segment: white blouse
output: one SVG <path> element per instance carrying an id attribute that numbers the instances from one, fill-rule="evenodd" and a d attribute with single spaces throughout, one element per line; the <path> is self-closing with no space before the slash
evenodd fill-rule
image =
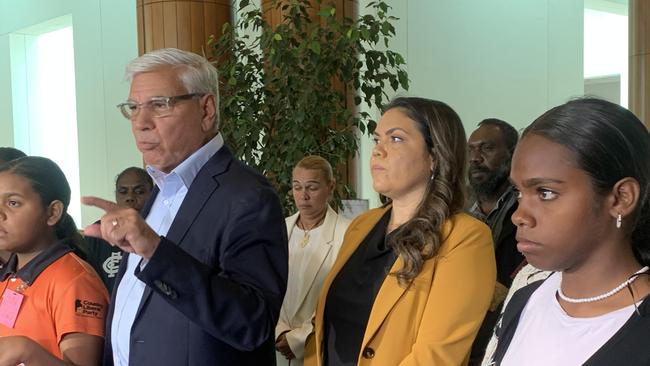
<path id="1" fill-rule="evenodd" d="M 631 305 L 600 316 L 584 318 L 577 318 L 569 316 L 563 309 L 556 298 L 556 294 L 561 282 L 561 273 L 554 273 L 532 294 L 522 313 L 515 333 L 501 364 L 505 366 L 510 365 L 525 365 L 529 366 L 544 365 L 582 365 L 615 334 L 633 314 L 635 307 Z"/>

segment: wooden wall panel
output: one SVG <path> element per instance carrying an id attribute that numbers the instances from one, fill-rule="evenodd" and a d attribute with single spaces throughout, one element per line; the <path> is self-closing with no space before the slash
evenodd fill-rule
<path id="1" fill-rule="evenodd" d="M 144 47 L 145 43 L 144 34 L 145 36 L 144 22 L 143 0 L 137 0 L 136 7 L 137 32 L 138 36 L 138 52 L 141 56 L 144 52 Z"/>
<path id="2" fill-rule="evenodd" d="M 191 25 L 190 4 L 189 2 L 177 2 L 177 29 L 180 30 L 177 35 L 178 39 L 178 43 L 177 48 L 185 50 L 191 50 L 191 46 L 192 40 L 190 29 Z"/>
<path id="3" fill-rule="evenodd" d="M 630 110 L 648 127 L 650 127 L 650 3 L 646 0 L 631 0 L 629 3 L 629 103 Z"/>
<path id="4" fill-rule="evenodd" d="M 178 30 L 177 25 L 177 10 L 176 12 L 177 4 L 174 2 L 164 2 L 163 5 L 163 23 L 164 43 L 164 47 L 174 47 L 176 48 L 178 44 L 177 37 Z"/>
<path id="5" fill-rule="evenodd" d="M 190 20 L 191 42 L 191 50 L 197 53 L 202 54 L 202 49 L 205 42 L 204 35 L 204 26 L 203 7 L 203 3 L 191 2 L 190 5 L 190 13 L 191 17 Z"/>
<path id="6" fill-rule="evenodd" d="M 308 10 L 308 14 L 312 17 L 315 17 L 322 8 L 329 7 L 332 3 L 337 10 L 336 15 L 337 19 L 341 20 L 345 16 L 354 19 L 358 13 L 358 0 L 331 0 L 333 1 L 326 2 L 319 5 L 314 1 L 313 3 L 314 7 Z M 266 16 L 266 20 L 272 25 L 278 25 L 282 20 L 282 15 L 281 10 L 277 9 L 273 4 L 273 0 L 262 0 L 262 6 Z M 326 22 L 320 21 L 322 25 Z"/>
<path id="7" fill-rule="evenodd" d="M 143 52 L 145 53 L 149 51 L 149 50 L 153 48 L 153 37 L 154 33 L 153 18 L 147 15 L 152 13 L 151 11 L 150 4 L 145 4 L 143 7 L 144 37 Z"/>
<path id="8" fill-rule="evenodd" d="M 229 0 L 223 0 L 217 1 L 215 0 L 214 3 L 205 2 L 205 38 L 208 39 L 211 35 L 218 39 L 221 35 L 223 25 L 227 22 L 231 22 L 231 6 Z"/>
<path id="9" fill-rule="evenodd" d="M 218 7 L 216 3 L 206 2 L 204 5 L 204 39 L 209 39 L 211 35 L 219 36 L 221 28 L 217 28 L 218 21 L 217 12 Z M 206 55 L 211 55 L 210 50 L 206 49 Z"/>
<path id="10" fill-rule="evenodd" d="M 210 56 L 210 51 L 207 46 L 208 37 L 213 34 L 219 36 L 224 23 L 230 21 L 231 15 L 231 0 L 137 0 L 138 42 L 140 54 L 161 48 L 174 47 Z"/>
<path id="11" fill-rule="evenodd" d="M 152 34 L 153 42 L 153 49 L 165 48 L 164 25 L 164 21 L 163 2 L 156 2 L 149 5 L 145 5 L 145 9 L 150 8 L 153 30 L 153 36 Z"/>

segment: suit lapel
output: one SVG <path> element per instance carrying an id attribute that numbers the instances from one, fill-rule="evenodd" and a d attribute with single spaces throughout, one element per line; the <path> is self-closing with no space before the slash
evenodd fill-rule
<path id="1" fill-rule="evenodd" d="M 201 211 L 208 199 L 219 186 L 216 176 L 220 175 L 226 171 L 232 159 L 232 155 L 224 145 L 201 169 L 190 186 L 186 195 L 174 219 L 166 236 L 169 240 L 180 245 L 183 238 L 196 217 Z"/>
<path id="2" fill-rule="evenodd" d="M 183 238 L 208 199 L 219 186 L 216 177 L 226 171 L 233 157 L 225 145 L 216 153 L 206 163 L 200 170 L 188 189 L 188 191 L 170 227 L 166 236 L 169 240 L 180 246 Z M 134 324 L 139 318 L 142 310 L 150 298 L 153 291 L 150 286 L 146 286 L 135 317 Z M 150 200 L 145 208 L 147 212 L 143 211 L 143 218 L 147 216 L 152 206 L 159 189 L 155 189 Z"/>
<path id="3" fill-rule="evenodd" d="M 296 305 L 289 314 L 291 319 L 303 304 L 312 286 L 328 255 L 332 249 L 332 243 L 334 236 L 337 218 L 336 214 L 329 206 L 326 215 L 320 235 L 309 245 L 318 245 L 312 256 L 308 257 L 308 263 L 302 277 L 301 286 Z M 294 221 L 294 227 L 296 221 Z"/>

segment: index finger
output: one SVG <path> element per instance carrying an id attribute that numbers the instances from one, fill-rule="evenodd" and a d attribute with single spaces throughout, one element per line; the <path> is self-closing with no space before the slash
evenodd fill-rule
<path id="1" fill-rule="evenodd" d="M 109 212 L 117 210 L 120 207 L 116 203 L 98 197 L 90 196 L 81 197 L 81 201 L 84 205 L 93 206 L 103 210 L 108 213 Z"/>

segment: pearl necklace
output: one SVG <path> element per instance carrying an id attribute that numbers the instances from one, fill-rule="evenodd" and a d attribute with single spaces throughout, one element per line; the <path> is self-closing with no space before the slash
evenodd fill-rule
<path id="1" fill-rule="evenodd" d="M 562 291 L 561 286 L 561 282 L 557 292 L 559 297 L 563 300 L 570 303 L 586 303 L 599 301 L 605 299 L 614 295 L 635 281 L 638 276 L 639 275 L 646 272 L 650 269 L 648 266 L 643 267 L 643 268 L 636 272 L 628 279 L 615 288 L 608 292 L 603 294 L 592 297 L 586 298 L 571 298 L 565 295 Z"/>

